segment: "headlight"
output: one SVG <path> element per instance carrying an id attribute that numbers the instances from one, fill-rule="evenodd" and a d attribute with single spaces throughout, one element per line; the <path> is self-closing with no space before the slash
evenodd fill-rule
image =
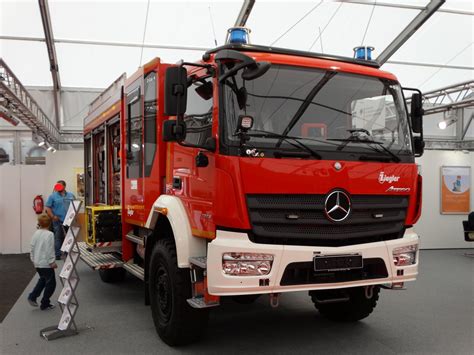
<path id="1" fill-rule="evenodd" d="M 222 259 L 222 267 L 225 274 L 237 276 L 253 276 L 268 275 L 271 271 L 273 260 L 273 255 L 269 254 L 253 253 L 224 253 Z"/>
<path id="2" fill-rule="evenodd" d="M 416 263 L 416 255 L 418 246 L 416 245 L 410 245 L 408 246 L 400 247 L 393 249 L 393 261 L 396 267 L 397 266 L 405 266 L 412 265 Z"/>

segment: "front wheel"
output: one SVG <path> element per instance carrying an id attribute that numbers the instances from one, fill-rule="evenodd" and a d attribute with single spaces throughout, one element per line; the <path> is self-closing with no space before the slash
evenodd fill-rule
<path id="1" fill-rule="evenodd" d="M 364 287 L 358 287 L 339 290 L 334 290 L 312 291 L 309 293 L 315 306 L 323 317 L 331 320 L 345 322 L 354 322 L 368 317 L 376 306 L 379 297 L 380 287 L 378 286 L 368 286 Z M 338 302 L 332 302 L 333 299 L 334 301 L 341 300 Z"/>
<path id="2" fill-rule="evenodd" d="M 208 317 L 208 310 L 204 309 L 197 309 L 193 308 L 187 303 L 187 299 L 191 297 L 191 285 L 189 269 L 182 269 L 178 268 L 175 245 L 172 239 L 161 239 L 155 245 L 151 257 L 149 286 L 149 290 L 153 320 L 158 334 L 163 341 L 171 346 L 184 345 L 198 340 L 203 334 L 206 328 Z"/>

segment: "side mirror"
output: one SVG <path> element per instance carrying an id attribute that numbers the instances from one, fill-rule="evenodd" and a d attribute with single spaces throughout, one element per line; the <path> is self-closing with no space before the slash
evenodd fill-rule
<path id="1" fill-rule="evenodd" d="M 186 112 L 187 96 L 187 71 L 184 67 L 180 66 L 166 68 L 168 69 L 166 70 L 165 83 L 165 91 L 164 114 L 170 116 L 175 116 L 182 115 Z"/>
<path id="2" fill-rule="evenodd" d="M 185 122 L 174 120 L 167 120 L 163 122 L 162 137 L 163 141 L 167 142 L 182 141 L 186 138 L 186 126 Z"/>
<path id="3" fill-rule="evenodd" d="M 414 146 L 414 152 L 415 156 L 419 157 L 423 155 L 424 152 L 425 142 L 422 137 L 414 137 L 414 142 L 413 140 Z"/>
<path id="4" fill-rule="evenodd" d="M 423 114 L 422 101 L 422 97 L 420 93 L 413 93 L 411 100 L 411 123 L 412 129 L 414 133 L 422 133 L 422 120 Z"/>

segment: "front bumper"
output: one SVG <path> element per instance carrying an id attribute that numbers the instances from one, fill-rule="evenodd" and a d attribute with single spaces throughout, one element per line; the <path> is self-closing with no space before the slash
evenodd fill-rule
<path id="1" fill-rule="evenodd" d="M 332 289 L 381 284 L 388 284 L 411 281 L 415 280 L 418 273 L 419 251 L 416 256 L 416 261 L 414 265 L 398 267 L 394 265 L 392 253 L 394 248 L 416 244 L 420 241 L 418 236 L 411 228 L 406 230 L 404 237 L 399 239 L 379 242 L 337 247 L 300 246 L 286 245 L 257 244 L 250 241 L 246 233 L 233 232 L 218 230 L 215 239 L 208 244 L 207 269 L 208 290 L 210 294 L 223 296 L 232 295 L 274 293 L 298 291 Z M 282 278 L 288 265 L 292 263 L 305 262 L 312 262 L 313 258 L 316 253 L 324 255 L 337 255 L 358 253 L 362 255 L 363 259 L 378 258 L 382 259 L 387 271 L 388 277 L 341 282 L 287 285 L 281 285 Z M 231 252 L 244 252 L 274 254 L 274 260 L 270 275 L 260 276 L 233 276 L 224 274 L 222 267 L 222 254 Z"/>

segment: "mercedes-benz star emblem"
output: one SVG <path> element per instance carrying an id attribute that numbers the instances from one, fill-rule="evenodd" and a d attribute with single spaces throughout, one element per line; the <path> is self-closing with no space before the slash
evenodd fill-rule
<path id="1" fill-rule="evenodd" d="M 328 219 L 333 221 L 338 222 L 345 220 L 349 215 L 351 211 L 351 201 L 349 197 L 344 191 L 337 190 L 330 193 L 327 197 L 325 203 L 325 213 Z"/>

